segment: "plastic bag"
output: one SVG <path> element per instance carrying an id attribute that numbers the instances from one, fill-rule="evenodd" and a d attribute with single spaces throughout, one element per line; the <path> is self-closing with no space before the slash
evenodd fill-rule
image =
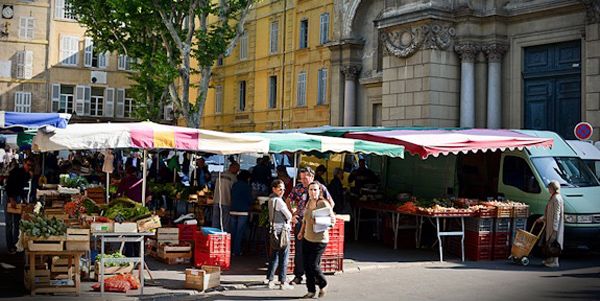
<path id="1" fill-rule="evenodd" d="M 137 289 L 140 287 L 140 283 L 137 278 L 129 274 L 120 274 L 115 276 L 108 278 L 104 280 L 104 285 L 105 291 L 112 292 L 126 292 L 131 289 Z M 97 283 L 91 286 L 96 291 L 100 291 L 100 283 Z"/>

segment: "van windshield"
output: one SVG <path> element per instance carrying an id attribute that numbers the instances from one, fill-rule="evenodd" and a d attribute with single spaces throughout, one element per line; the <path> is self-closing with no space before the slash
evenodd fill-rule
<path id="1" fill-rule="evenodd" d="M 558 180 L 562 187 L 582 187 L 599 186 L 600 184 L 588 167 L 580 158 L 572 157 L 542 157 L 538 158 L 533 158 L 532 161 L 540 175 L 545 186 L 552 180 Z"/>

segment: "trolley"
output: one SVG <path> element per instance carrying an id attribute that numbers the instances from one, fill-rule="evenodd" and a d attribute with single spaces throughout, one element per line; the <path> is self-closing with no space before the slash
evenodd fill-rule
<path id="1" fill-rule="evenodd" d="M 520 262 L 523 266 L 527 266 L 530 262 L 528 257 L 531 251 L 540 237 L 544 231 L 545 227 L 545 222 L 542 222 L 542 226 L 538 234 L 536 235 L 532 233 L 537 223 L 533 224 L 529 232 L 524 230 L 518 229 L 513 242 L 509 259 L 516 263 Z"/>

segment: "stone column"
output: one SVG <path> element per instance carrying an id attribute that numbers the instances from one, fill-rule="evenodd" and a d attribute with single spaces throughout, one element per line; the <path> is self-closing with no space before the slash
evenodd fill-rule
<path id="1" fill-rule="evenodd" d="M 498 43 L 493 43 L 486 46 L 484 50 L 488 59 L 488 71 L 487 104 L 487 128 L 496 129 L 501 128 L 501 120 L 502 116 L 501 111 L 501 92 L 502 58 L 508 47 L 506 45 Z"/>
<path id="2" fill-rule="evenodd" d="M 341 70 L 345 77 L 344 94 L 344 101 L 343 126 L 354 126 L 356 123 L 356 81 L 357 77 L 361 70 L 361 66 L 357 65 L 347 65 L 343 66 Z"/>
<path id="3" fill-rule="evenodd" d="M 476 56 L 480 49 L 479 45 L 469 42 L 464 42 L 456 45 L 455 50 L 461 58 L 461 80 L 460 103 L 460 127 L 475 127 L 475 89 L 474 66 L 474 61 Z"/>

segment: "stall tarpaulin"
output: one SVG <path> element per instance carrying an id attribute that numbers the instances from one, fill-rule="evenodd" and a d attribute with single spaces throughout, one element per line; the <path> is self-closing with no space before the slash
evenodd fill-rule
<path id="1" fill-rule="evenodd" d="M 273 153 L 290 152 L 308 152 L 315 151 L 323 153 L 333 152 L 338 153 L 347 152 L 354 153 L 372 154 L 393 157 L 403 157 L 404 153 L 404 146 L 353 139 L 322 136 L 298 133 L 245 133 L 244 135 L 264 137 L 269 140 L 269 152 Z"/>
<path id="2" fill-rule="evenodd" d="M 60 113 L 30 113 L 12 112 L 0 111 L 0 128 L 20 127 L 25 128 L 36 128 L 48 125 L 59 128 L 65 128 L 70 120 L 71 116 L 70 114 Z"/>
<path id="3" fill-rule="evenodd" d="M 552 147 L 553 143 L 553 139 L 549 138 L 535 137 L 514 131 L 510 130 L 478 129 L 460 129 L 456 130 L 442 129 L 431 130 L 430 128 L 425 130 L 399 130 L 367 132 L 354 132 L 345 134 L 344 137 L 392 144 L 403 145 L 408 152 L 419 156 L 424 159 L 430 156 L 438 157 L 441 153 L 443 155 L 465 153 L 471 152 L 522 149 L 525 147 Z"/>
<path id="4" fill-rule="evenodd" d="M 65 129 L 50 127 L 40 128 L 33 140 L 33 149 L 43 152 L 61 150 L 104 149 L 127 148 L 152 149 L 173 149 L 193 151 L 199 151 L 223 155 L 245 153 L 267 153 L 269 149 L 269 143 L 267 139 L 261 137 L 206 130 L 164 125 L 151 122 L 137 122 L 131 123 L 69 124 Z"/>

